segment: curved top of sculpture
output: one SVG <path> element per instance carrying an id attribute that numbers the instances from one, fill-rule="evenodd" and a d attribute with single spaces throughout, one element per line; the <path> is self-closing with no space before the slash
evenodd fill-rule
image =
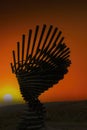
<path id="1" fill-rule="evenodd" d="M 34 94 L 32 90 L 32 88 L 35 90 L 39 89 L 38 90 L 37 94 L 35 93 L 36 96 L 40 95 L 43 92 L 54 85 L 54 84 L 58 83 L 59 80 L 63 79 L 65 73 L 66 74 L 68 71 L 68 67 L 70 66 L 71 62 L 70 58 L 69 60 L 70 54 L 70 50 L 66 45 L 64 42 L 64 38 L 65 37 L 61 36 L 62 32 L 58 30 L 57 26 L 55 29 L 51 24 L 48 28 L 45 24 L 41 29 L 37 24 L 35 31 L 34 33 L 30 28 L 29 32 L 28 41 L 26 45 L 25 44 L 25 35 L 22 36 L 22 45 L 20 48 L 20 44 L 21 43 L 17 42 L 17 55 L 16 57 L 14 49 L 13 51 L 13 64 L 11 63 L 12 72 L 16 74 L 17 78 L 21 77 L 19 81 L 21 85 L 21 83 L 30 88 L 30 90 L 29 88 L 31 94 Z M 27 80 L 26 81 L 26 82 L 23 81 Z"/>

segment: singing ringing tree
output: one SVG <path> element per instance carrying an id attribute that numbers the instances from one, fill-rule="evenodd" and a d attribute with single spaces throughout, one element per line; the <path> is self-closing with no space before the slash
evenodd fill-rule
<path id="1" fill-rule="evenodd" d="M 42 93 L 50 88 L 55 84 L 56 84 L 61 80 L 64 78 L 64 73 L 65 75 L 68 71 L 68 67 L 70 66 L 71 62 L 70 58 L 69 60 L 70 54 L 70 50 L 66 45 L 64 42 L 64 38 L 61 31 L 59 31 L 57 27 L 54 28 L 51 24 L 49 27 L 45 25 L 44 24 L 42 28 L 37 25 L 34 32 L 33 32 L 31 28 L 29 31 L 28 40 L 26 44 L 25 43 L 25 35 L 22 36 L 22 44 L 21 46 L 19 42 L 17 42 L 17 52 L 16 54 L 14 50 L 12 51 L 13 57 L 13 63 L 11 63 L 12 73 L 16 74 L 16 77 L 18 81 L 20 89 L 20 91 L 24 99 L 28 105 L 28 109 L 24 114 L 22 117 L 20 124 L 19 122 L 18 130 L 40 130 L 45 129 L 45 112 L 46 112 L 45 108 L 38 98 L 41 94 Z"/>

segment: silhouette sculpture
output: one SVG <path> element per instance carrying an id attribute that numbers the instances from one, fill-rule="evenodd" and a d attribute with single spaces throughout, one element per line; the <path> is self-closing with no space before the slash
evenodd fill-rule
<path id="1" fill-rule="evenodd" d="M 42 29 L 37 25 L 34 34 L 31 29 L 29 31 L 28 42 L 26 46 L 25 45 L 25 35 L 22 36 L 22 47 L 20 47 L 20 43 L 18 41 L 17 44 L 17 58 L 13 49 L 13 64 L 11 63 L 12 72 L 16 74 L 16 77 L 18 81 L 20 88 L 21 93 L 25 101 L 27 102 L 28 106 L 28 110 L 26 111 L 21 119 L 21 121 L 18 128 L 20 130 L 39 130 L 43 128 L 45 129 L 45 112 L 46 112 L 45 108 L 42 103 L 39 102 L 38 96 L 42 93 L 47 90 L 55 84 L 57 83 L 64 78 L 64 74 L 65 74 L 69 71 L 66 69 L 70 66 L 71 62 L 69 59 L 70 54 L 70 50 L 65 44 L 63 41 L 65 39 L 61 35 L 62 32 L 57 29 L 59 28 L 53 28 L 53 26 L 51 24 L 48 28 L 46 25 L 43 25 Z M 26 52 L 25 50 L 26 48 Z"/>

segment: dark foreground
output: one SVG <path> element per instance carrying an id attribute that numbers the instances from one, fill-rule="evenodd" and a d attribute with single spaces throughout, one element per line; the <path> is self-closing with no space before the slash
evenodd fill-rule
<path id="1" fill-rule="evenodd" d="M 47 111 L 46 126 L 47 130 L 87 130 L 87 101 L 82 101 L 80 102 L 63 102 L 49 103 L 45 103 L 46 109 L 47 107 Z M 23 114 L 23 111 L 26 107 L 26 105 L 22 104 L 18 104 L 16 105 L 6 106 L 0 107 L 0 130 L 16 130 L 17 125 L 21 115 Z"/>

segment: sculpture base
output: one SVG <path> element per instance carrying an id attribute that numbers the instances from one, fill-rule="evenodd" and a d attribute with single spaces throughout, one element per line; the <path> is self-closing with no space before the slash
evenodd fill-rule
<path id="1" fill-rule="evenodd" d="M 25 111 L 24 109 L 23 115 L 22 115 L 19 123 L 17 129 L 20 130 L 46 130 L 45 123 L 44 119 L 45 121 L 45 113 L 42 113 L 42 111 L 37 111 L 33 109 L 28 106 L 28 107 Z"/>

